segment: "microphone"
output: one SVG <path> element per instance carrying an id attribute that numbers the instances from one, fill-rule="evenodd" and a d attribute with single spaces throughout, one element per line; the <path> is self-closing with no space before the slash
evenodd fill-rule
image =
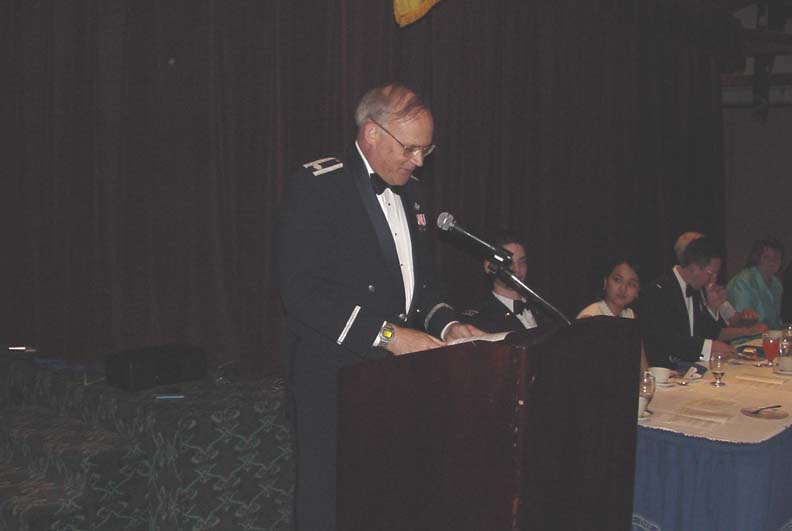
<path id="1" fill-rule="evenodd" d="M 437 219 L 437 226 L 444 231 L 453 231 L 463 236 L 469 241 L 473 243 L 480 249 L 484 250 L 487 256 L 492 260 L 490 273 L 494 274 L 514 287 L 520 292 L 527 294 L 535 299 L 561 319 L 568 326 L 572 325 L 570 321 L 561 311 L 546 300 L 529 287 L 510 270 L 512 258 L 512 253 L 500 247 L 493 246 L 467 231 L 455 222 L 453 215 L 447 212 L 442 212 Z"/>
<path id="2" fill-rule="evenodd" d="M 485 254 L 493 260 L 499 262 L 503 265 L 507 266 L 511 264 L 512 257 L 512 253 L 500 247 L 494 246 L 472 234 L 456 223 L 453 215 L 447 212 L 442 212 L 437 219 L 437 226 L 444 231 L 451 231 L 456 232 L 475 244 L 479 249 L 483 250 Z"/>

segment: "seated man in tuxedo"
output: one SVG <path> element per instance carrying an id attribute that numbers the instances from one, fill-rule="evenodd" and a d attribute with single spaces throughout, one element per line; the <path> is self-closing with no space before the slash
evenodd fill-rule
<path id="1" fill-rule="evenodd" d="M 475 310 L 467 310 L 463 320 L 486 332 L 493 333 L 537 328 L 546 325 L 551 318 L 536 304 L 526 301 L 521 294 L 499 278 L 493 277 L 491 292 Z M 512 253 L 512 265 L 511 269 L 517 278 L 524 282 L 527 272 L 527 259 L 524 245 L 516 235 L 507 231 L 500 231 L 492 240 L 494 244 L 503 248 Z M 483 265 L 484 271 L 489 274 L 491 265 L 489 260 L 484 260 Z"/>
<path id="2" fill-rule="evenodd" d="M 721 328 L 718 338 L 722 341 L 730 341 L 737 338 L 760 334 L 768 329 L 766 325 L 758 322 L 759 315 L 753 308 L 745 308 L 738 313 L 728 300 L 724 300 L 718 308 L 719 316 L 728 325 Z M 678 263 L 682 262 L 684 253 L 687 246 L 691 241 L 704 237 L 704 234 L 696 232 L 686 232 L 679 236 L 674 246 L 674 251 Z M 709 289 L 719 296 L 729 296 L 724 286 L 714 285 Z"/>
<path id="3" fill-rule="evenodd" d="M 718 309 L 726 299 L 725 289 L 715 283 L 721 267 L 723 253 L 719 245 L 706 235 L 688 241 L 679 255 L 679 264 L 642 290 L 639 311 L 643 340 L 649 365 L 674 368 L 677 362 L 695 362 L 701 360 L 708 360 L 712 352 L 735 353 L 734 347 L 718 339 L 721 328 L 726 324 L 719 316 Z"/>

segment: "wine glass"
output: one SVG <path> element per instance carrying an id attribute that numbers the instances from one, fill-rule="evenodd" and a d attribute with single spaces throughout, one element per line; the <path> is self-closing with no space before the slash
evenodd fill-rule
<path id="1" fill-rule="evenodd" d="M 788 356 L 792 356 L 792 323 L 785 323 L 783 326 L 782 333 L 781 350 L 780 354 Z"/>
<path id="2" fill-rule="evenodd" d="M 712 385 L 719 387 L 726 385 L 722 380 L 725 374 L 726 366 L 728 359 L 727 353 L 715 352 L 711 354 L 709 363 L 710 365 L 710 369 L 715 379 Z"/>
<path id="3" fill-rule="evenodd" d="M 639 405 L 638 414 L 639 418 L 645 418 L 652 413 L 646 408 L 651 401 L 655 392 L 655 377 L 648 371 L 642 374 L 639 387 Z"/>

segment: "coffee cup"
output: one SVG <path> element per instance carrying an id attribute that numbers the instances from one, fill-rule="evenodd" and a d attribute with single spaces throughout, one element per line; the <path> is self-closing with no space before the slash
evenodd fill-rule
<path id="1" fill-rule="evenodd" d="M 779 370 L 786 372 L 792 372 L 792 356 L 786 355 L 788 356 L 781 356 L 777 358 L 776 363 Z"/>
<path id="2" fill-rule="evenodd" d="M 662 384 L 667 383 L 671 375 L 671 370 L 667 368 L 663 367 L 650 367 L 649 371 L 655 378 L 655 382 Z"/>

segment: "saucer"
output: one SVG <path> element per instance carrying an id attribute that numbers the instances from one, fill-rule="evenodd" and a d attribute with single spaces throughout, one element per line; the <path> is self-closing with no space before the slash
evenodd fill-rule
<path id="1" fill-rule="evenodd" d="M 743 359 L 747 360 L 754 361 L 759 359 L 758 353 L 756 349 L 752 347 L 742 350 L 737 350 L 737 356 Z"/>
<path id="2" fill-rule="evenodd" d="M 777 374 L 788 376 L 792 376 L 792 371 L 785 371 L 780 369 L 780 368 L 776 366 L 773 368 L 773 372 Z"/>
<path id="3" fill-rule="evenodd" d="M 643 414 L 638 416 L 637 419 L 638 422 L 644 422 L 650 420 L 653 413 L 651 413 L 647 411 L 646 410 Z"/>
<path id="4" fill-rule="evenodd" d="M 675 382 L 669 381 L 667 382 L 656 382 L 656 387 L 660 387 L 664 388 L 668 387 L 672 387 L 676 385 Z"/>

